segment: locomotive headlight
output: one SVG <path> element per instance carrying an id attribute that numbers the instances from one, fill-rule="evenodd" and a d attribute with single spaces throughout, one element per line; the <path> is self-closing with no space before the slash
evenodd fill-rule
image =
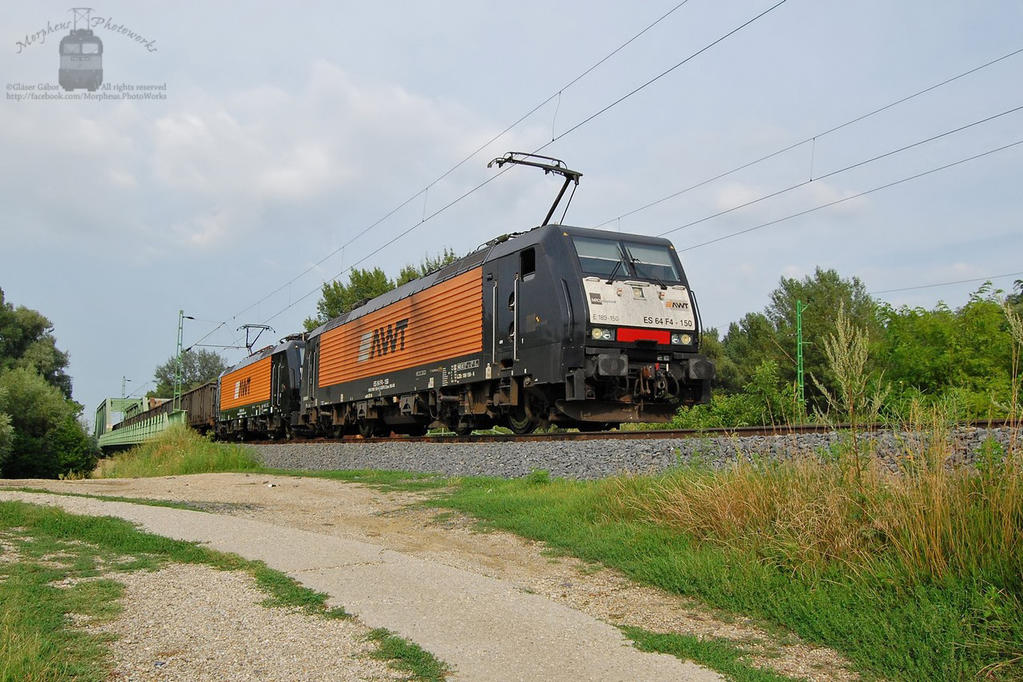
<path id="1" fill-rule="evenodd" d="M 613 330 L 594 327 L 591 331 L 591 336 L 593 340 L 614 341 L 614 334 Z"/>
<path id="2" fill-rule="evenodd" d="M 591 331 L 591 335 L 594 340 L 601 340 L 604 329 L 594 327 Z"/>
<path id="3" fill-rule="evenodd" d="M 671 334 L 671 343 L 675 345 L 690 345 L 692 342 L 692 336 L 689 334 L 684 333 L 680 334 Z"/>

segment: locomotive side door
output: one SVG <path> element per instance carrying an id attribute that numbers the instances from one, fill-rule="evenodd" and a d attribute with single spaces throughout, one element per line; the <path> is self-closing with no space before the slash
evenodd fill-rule
<path id="1" fill-rule="evenodd" d="M 485 273 L 486 284 L 491 288 L 484 293 L 491 322 L 490 334 L 492 346 L 492 361 L 504 368 L 512 367 L 516 358 L 515 344 L 517 333 L 517 309 L 516 294 L 519 286 L 518 253 L 492 261 L 490 269 Z"/>
<path id="2" fill-rule="evenodd" d="M 279 353 L 271 356 L 270 404 L 270 411 L 275 413 L 281 410 L 283 406 L 281 403 L 284 392 L 284 382 L 282 378 L 285 367 L 283 362 L 285 355 L 284 353 Z"/>
<path id="3" fill-rule="evenodd" d="M 544 284 L 538 280 L 536 263 L 538 247 L 532 244 L 517 252 L 508 255 L 494 262 L 494 269 L 486 274 L 493 275 L 493 281 L 486 282 L 492 287 L 486 294 L 492 320 L 491 336 L 493 345 L 493 361 L 505 368 L 511 367 L 521 361 L 524 347 L 535 346 L 542 342 L 537 327 L 539 306 L 551 297 L 551 293 L 543 291 Z"/>

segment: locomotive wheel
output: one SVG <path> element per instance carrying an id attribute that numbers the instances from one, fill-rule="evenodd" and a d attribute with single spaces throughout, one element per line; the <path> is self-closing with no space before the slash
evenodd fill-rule
<path id="1" fill-rule="evenodd" d="M 578 422 L 575 427 L 581 432 L 596 432 L 609 430 L 616 426 L 609 423 L 601 422 Z"/>
<path id="2" fill-rule="evenodd" d="M 357 428 L 359 435 L 366 439 L 376 437 L 385 437 L 389 435 L 389 429 L 377 420 L 359 420 L 357 423 Z"/>
<path id="3" fill-rule="evenodd" d="M 521 408 L 507 414 L 507 422 L 508 426 L 515 434 L 522 435 L 533 433 L 538 428 L 539 424 L 537 420 L 531 417 Z"/>
<path id="4" fill-rule="evenodd" d="M 451 429 L 457 436 L 467 436 L 471 434 L 475 428 L 475 426 L 472 422 L 460 421 Z"/>
<path id="5" fill-rule="evenodd" d="M 421 437 L 426 435 L 428 431 L 428 425 L 424 424 L 414 424 L 405 426 L 395 431 L 396 433 L 413 437 Z"/>

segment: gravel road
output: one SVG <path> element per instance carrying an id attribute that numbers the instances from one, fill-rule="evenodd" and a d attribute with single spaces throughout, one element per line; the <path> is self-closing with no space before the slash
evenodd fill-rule
<path id="1" fill-rule="evenodd" d="M 185 512 L 188 523 L 169 524 L 168 535 L 195 531 L 196 537 L 205 537 L 207 523 L 228 524 L 228 536 L 245 530 L 258 546 L 241 554 L 259 559 L 266 552 L 282 556 L 278 567 L 292 572 L 300 582 L 332 594 L 336 604 L 363 615 L 361 629 L 334 633 L 334 639 L 349 637 L 351 651 L 357 651 L 359 633 L 379 624 L 392 628 L 452 664 L 461 679 L 525 679 L 528 668 L 517 669 L 508 657 L 518 655 L 554 666 L 534 679 L 572 679 L 577 644 L 595 627 L 601 650 L 595 659 L 625 651 L 636 666 L 622 677 L 589 668 L 574 679 L 641 679 L 655 677 L 659 665 L 650 654 L 635 654 L 611 626 L 631 625 L 653 631 L 729 640 L 751 651 L 751 662 L 789 676 L 819 682 L 857 679 L 835 651 L 801 642 L 794 635 L 763 630 L 742 616 L 717 614 L 698 601 L 635 584 L 620 573 L 547 552 L 544 546 L 504 532 L 479 533 L 471 519 L 423 505 L 428 493 L 385 492 L 361 485 L 323 479 L 241 474 L 206 474 L 163 478 L 68 481 L 0 481 L 0 500 L 13 496 L 4 486 L 42 488 L 62 492 L 186 502 L 209 513 Z M 206 625 L 194 614 L 207 611 L 228 613 L 233 604 L 258 604 L 263 594 L 225 598 L 220 589 L 198 576 L 189 589 L 187 580 L 161 583 L 161 575 L 133 574 L 132 579 L 151 581 L 140 594 L 168 591 L 169 609 L 150 599 L 132 600 L 132 618 L 147 618 L 192 633 L 191 645 L 182 645 L 179 637 L 160 650 L 154 639 L 161 631 L 156 625 L 142 636 L 133 624 L 120 626 L 136 634 L 136 644 L 117 654 L 124 659 L 129 649 L 138 663 L 129 679 L 191 680 L 190 675 L 172 676 L 189 660 L 200 659 L 215 672 L 224 661 L 238 660 L 263 673 L 250 679 L 359 679 L 364 673 L 341 676 L 340 670 L 359 670 L 360 662 L 339 658 L 333 675 L 306 675 L 318 668 L 299 654 L 290 659 L 269 644 L 256 653 L 270 657 L 262 662 L 245 648 L 247 639 L 276 643 L 282 630 L 260 625 L 275 618 L 280 609 L 263 609 L 263 616 L 223 618 L 243 621 L 254 631 L 244 636 L 220 625 Z M 277 545 L 279 533 L 287 538 L 305 533 L 324 548 L 339 540 L 364 548 L 320 569 L 309 571 L 291 565 L 286 543 Z M 505 639 L 500 612 L 489 609 L 478 633 L 451 608 L 493 593 L 508 601 L 526 617 L 526 631 Z M 380 595 L 381 606 L 360 607 L 366 587 L 384 578 L 376 570 L 382 557 L 395 555 L 416 560 L 405 564 L 401 579 L 415 583 Z M 429 633 L 432 616 L 398 627 L 397 618 L 433 608 L 454 622 Z M 466 658 L 483 662 L 488 674 L 475 675 L 456 651 L 430 644 L 437 635 L 454 639 L 451 649 L 468 649 Z M 449 593 L 438 592 L 434 571 L 466 578 Z M 59 501 L 106 514 L 113 508 L 92 500 L 63 497 Z M 715 679 L 694 667 L 674 670 L 666 679 Z M 338 572 L 364 576 L 334 587 L 323 582 L 338 565 Z M 149 516 L 165 509 L 126 505 L 127 513 Z M 324 649 L 324 637 L 309 635 L 305 648 Z M 224 668 L 220 679 L 248 679 Z M 203 642 L 214 642 L 220 656 L 212 657 Z M 545 642 L 543 636 L 552 626 L 558 639 Z M 155 658 L 159 652 L 178 651 L 174 658 Z M 431 605 L 423 591 L 434 593 L 439 602 Z M 149 615 L 135 615 L 134 609 L 147 606 Z M 296 551 L 295 561 L 307 561 L 311 557 Z M 158 675 L 152 674 L 155 662 L 163 663 Z M 558 618 L 544 625 L 547 612 Z M 151 644 L 148 659 L 142 641 Z M 254 530 L 244 522 L 259 522 Z M 379 620 L 366 617 L 379 611 Z"/>
<path id="2" fill-rule="evenodd" d="M 544 596 L 525 591 L 510 582 L 438 561 L 420 558 L 370 542 L 226 515 L 83 498 L 0 490 L 0 499 L 55 505 L 74 513 L 117 516 L 139 524 L 145 530 L 174 538 L 202 542 L 213 548 L 266 562 L 310 587 L 325 592 L 368 627 L 385 627 L 423 646 L 453 667 L 455 680 L 717 680 L 721 677 L 699 666 L 665 655 L 638 652 L 613 625 Z M 192 629 L 207 627 L 200 640 L 215 645 L 225 631 L 190 617 L 186 609 L 165 611 L 165 619 L 182 618 L 182 626 Z M 51 488 L 106 493 L 101 481 L 62 485 L 49 484 Z M 185 493 L 191 477 L 179 477 L 175 485 Z M 206 651 L 209 665 L 216 665 L 217 651 Z M 263 645 L 276 647 L 278 635 L 269 635 Z M 310 649 L 322 646 L 316 638 L 305 643 Z M 196 592 L 205 592 L 206 584 L 195 584 Z M 230 670 L 224 670 L 225 679 L 232 677 Z"/>

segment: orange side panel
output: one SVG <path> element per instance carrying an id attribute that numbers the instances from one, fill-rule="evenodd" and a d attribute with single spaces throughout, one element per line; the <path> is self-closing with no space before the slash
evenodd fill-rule
<path id="1" fill-rule="evenodd" d="M 321 339 L 318 386 L 324 387 L 482 351 L 482 268 L 477 268 L 324 333 Z"/>
<path id="2" fill-rule="evenodd" d="M 267 356 L 259 361 L 239 369 L 224 376 L 221 381 L 220 402 L 220 410 L 226 410 L 246 405 L 268 401 L 270 398 L 271 356 Z"/>

